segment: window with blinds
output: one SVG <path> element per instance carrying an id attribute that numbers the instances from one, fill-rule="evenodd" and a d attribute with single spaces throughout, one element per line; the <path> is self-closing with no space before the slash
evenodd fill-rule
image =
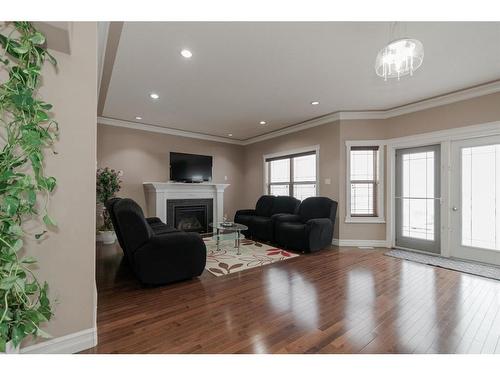
<path id="1" fill-rule="evenodd" d="M 302 153 L 264 159 L 267 165 L 267 193 L 273 195 L 285 195 L 292 196 L 300 200 L 317 195 L 317 159 L 316 151 Z"/>
<path id="2" fill-rule="evenodd" d="M 350 217 L 374 217 L 378 216 L 377 208 L 378 186 L 379 177 L 378 173 L 379 153 L 379 146 L 351 146 L 350 151 L 350 169 L 349 173 L 350 179 Z"/>

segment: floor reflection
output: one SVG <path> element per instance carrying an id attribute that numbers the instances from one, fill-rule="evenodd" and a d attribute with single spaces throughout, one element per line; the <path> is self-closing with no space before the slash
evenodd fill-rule
<path id="1" fill-rule="evenodd" d="M 362 268 L 357 268 L 349 271 L 347 276 L 346 301 L 345 310 L 347 333 L 346 335 L 349 340 L 351 345 L 360 346 L 366 345 L 367 332 L 372 332 L 375 327 L 375 313 L 374 309 L 376 296 L 374 279 L 372 271 Z"/>
<path id="2" fill-rule="evenodd" d="M 291 312 L 298 325 L 307 328 L 318 328 L 318 301 L 317 292 L 315 286 L 304 278 L 301 274 L 292 271 L 281 269 L 269 269 L 266 273 L 266 290 L 268 301 L 276 313 L 286 313 Z"/>
<path id="3" fill-rule="evenodd" d="M 397 333 L 399 351 L 411 353 L 417 350 L 421 342 L 425 339 L 426 343 L 435 341 L 437 337 L 436 326 L 438 322 L 436 315 L 436 289 L 435 268 L 423 265 L 407 262 L 402 262 L 400 272 L 400 280 L 398 304 L 398 314 L 395 322 Z"/>

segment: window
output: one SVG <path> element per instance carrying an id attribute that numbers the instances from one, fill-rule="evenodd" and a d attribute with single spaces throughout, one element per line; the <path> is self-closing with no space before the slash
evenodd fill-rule
<path id="1" fill-rule="evenodd" d="M 384 222 L 383 211 L 383 186 L 382 182 L 383 160 L 383 147 L 379 144 L 368 144 L 364 142 L 354 143 L 356 142 L 347 143 L 347 184 L 346 188 L 347 202 L 347 210 L 346 222 Z"/>
<path id="2" fill-rule="evenodd" d="M 266 169 L 266 190 L 267 194 L 276 195 L 285 195 L 292 196 L 300 200 L 317 195 L 318 191 L 317 174 L 317 150 L 297 152 L 288 154 L 268 156 L 264 157 Z"/>

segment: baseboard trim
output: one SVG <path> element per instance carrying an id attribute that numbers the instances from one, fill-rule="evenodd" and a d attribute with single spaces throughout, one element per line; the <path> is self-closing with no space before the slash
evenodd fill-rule
<path id="1" fill-rule="evenodd" d="M 390 247 L 387 241 L 385 240 L 366 240 L 344 239 L 338 239 L 334 238 L 332 242 L 333 246 L 359 247 L 379 247 L 388 248 Z"/>
<path id="2" fill-rule="evenodd" d="M 45 341 L 38 344 L 31 345 L 21 349 L 21 353 L 26 354 L 70 354 L 75 353 L 94 347 L 97 343 L 97 328 L 91 328 Z"/>

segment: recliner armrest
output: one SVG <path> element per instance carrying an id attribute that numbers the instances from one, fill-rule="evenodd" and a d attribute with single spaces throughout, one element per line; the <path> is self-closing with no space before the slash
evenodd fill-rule
<path id="1" fill-rule="evenodd" d="M 255 209 L 244 209 L 236 211 L 235 216 L 235 217 L 239 215 L 247 215 L 254 216 L 255 214 Z"/>
<path id="2" fill-rule="evenodd" d="M 300 216 L 299 215 L 289 214 L 276 214 L 272 216 L 272 218 L 276 223 L 285 222 L 301 222 Z"/>
<path id="3" fill-rule="evenodd" d="M 161 219 L 157 217 L 148 217 L 150 218 L 146 218 L 147 223 L 151 225 L 151 224 L 162 223 Z"/>

